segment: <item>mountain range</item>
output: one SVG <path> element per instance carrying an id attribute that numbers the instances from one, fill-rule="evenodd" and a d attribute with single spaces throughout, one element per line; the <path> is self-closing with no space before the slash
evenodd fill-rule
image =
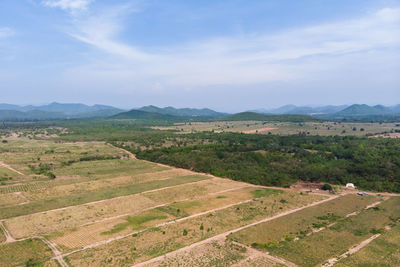
<path id="1" fill-rule="evenodd" d="M 199 109 L 193 108 L 175 108 L 170 106 L 162 108 L 152 105 L 126 111 L 112 106 L 102 105 L 97 105 L 89 106 L 84 104 L 74 103 L 67 104 L 54 102 L 50 104 L 39 106 L 21 106 L 9 104 L 0 104 L 0 120 L 7 121 L 47 120 L 66 119 L 95 118 L 128 119 L 151 120 L 176 120 L 189 119 L 236 120 L 240 119 L 247 120 L 299 120 L 309 120 L 310 116 L 320 118 L 328 119 L 335 118 L 339 119 L 346 118 L 365 118 L 369 116 L 382 117 L 400 117 L 400 105 L 386 107 L 388 106 L 379 105 L 371 106 L 363 104 L 346 105 L 313 107 L 305 106 L 286 105 L 275 109 L 260 109 L 234 114 L 222 113 L 206 108 Z M 304 115 L 309 117 L 289 117 L 291 115 Z M 281 115 L 287 115 L 283 118 Z"/>
<path id="2" fill-rule="evenodd" d="M 332 105 L 316 107 L 304 106 L 287 105 L 274 109 L 262 109 L 252 110 L 252 112 L 267 114 L 297 114 L 319 116 L 325 115 L 342 116 L 367 116 L 380 115 L 378 116 L 387 115 L 400 115 L 400 105 L 392 106 L 388 107 L 381 105 L 370 106 L 365 104 L 354 104 L 352 105 L 338 105 L 336 106 Z"/>

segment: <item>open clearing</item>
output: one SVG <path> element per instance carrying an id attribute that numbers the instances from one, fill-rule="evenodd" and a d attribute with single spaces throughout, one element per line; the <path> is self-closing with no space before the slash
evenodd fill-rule
<path id="1" fill-rule="evenodd" d="M 130 266 L 137 264 L 148 266 L 289 266 L 293 263 L 308 266 L 325 263 L 329 259 L 340 256 L 351 248 L 379 232 L 380 236 L 350 257 L 341 259 L 336 264 L 341 264 L 360 256 L 368 263 L 376 258 L 367 258 L 368 249 L 390 242 L 392 250 L 388 249 L 388 263 L 396 264 L 398 246 L 391 235 L 382 230 L 390 226 L 395 237 L 399 232 L 396 224 L 400 218 L 399 197 L 358 196 L 354 194 L 336 195 L 300 192 L 293 189 L 267 188 L 139 160 L 122 149 L 100 142 L 56 143 L 50 140 L 31 140 L 23 138 L 14 138 L 2 146 L 0 160 L 23 175 L 1 166 L 6 175 L 0 190 L 0 266 L 60 266 Z M 269 126 L 254 125 L 258 129 Z M 314 255 L 316 247 L 321 253 Z"/>
<path id="2" fill-rule="evenodd" d="M 202 122 L 178 123 L 173 126 L 159 127 L 151 127 L 155 129 L 168 130 L 174 130 L 178 133 L 191 133 L 207 131 L 222 132 L 241 132 L 250 134 L 252 133 L 267 134 L 269 133 L 283 135 L 288 135 L 302 133 L 306 133 L 312 135 L 350 135 L 363 136 L 367 134 L 373 135 L 385 132 L 389 133 L 399 129 L 398 128 L 396 123 L 357 123 L 335 122 L 302 122 L 298 123 L 292 122 L 271 122 L 249 121 L 228 121 L 226 122 Z"/>

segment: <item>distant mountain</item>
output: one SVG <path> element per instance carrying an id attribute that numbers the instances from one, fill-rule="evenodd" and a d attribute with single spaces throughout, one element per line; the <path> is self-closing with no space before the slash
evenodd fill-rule
<path id="1" fill-rule="evenodd" d="M 394 112 L 398 114 L 400 114 L 400 104 L 395 106 L 390 107 L 390 109 Z"/>
<path id="2" fill-rule="evenodd" d="M 389 108 L 386 107 L 381 105 L 371 106 L 364 104 L 355 104 L 350 106 L 345 109 L 334 114 L 334 115 L 339 116 L 375 116 L 390 115 L 394 115 L 395 113 L 394 111 Z"/>
<path id="3" fill-rule="evenodd" d="M 178 119 L 179 117 L 163 114 L 153 112 L 149 112 L 140 110 L 131 110 L 129 111 L 120 113 L 110 117 L 110 118 L 115 119 L 129 119 L 148 120 L 171 120 Z"/>
<path id="4" fill-rule="evenodd" d="M 217 112 L 213 110 L 206 108 L 201 109 L 189 108 L 178 108 L 170 107 L 161 108 L 151 105 L 149 106 L 145 106 L 139 109 L 139 110 L 143 111 L 156 113 L 180 117 L 194 117 L 211 118 L 222 117 L 227 115 L 229 114 Z"/>
<path id="5" fill-rule="evenodd" d="M 67 118 L 66 117 L 66 115 L 62 113 L 52 112 L 48 112 L 37 110 L 32 110 L 27 112 L 12 110 L 0 110 L 0 120 L 7 121 L 18 121 L 39 120 L 61 119 Z"/>
<path id="6" fill-rule="evenodd" d="M 89 106 L 84 104 L 66 103 L 66 104 L 54 102 L 48 105 L 36 106 L 29 105 L 27 106 L 21 106 L 9 104 L 0 104 L 0 120 L 35 120 L 58 119 L 87 118 L 108 117 L 116 114 L 125 111 L 111 106 L 101 105 L 97 105 Z"/>
<path id="7" fill-rule="evenodd" d="M 21 107 L 17 105 L 2 103 L 0 103 L 0 110 L 15 110 L 20 111 Z"/>
<path id="8" fill-rule="evenodd" d="M 32 109 L 44 111 L 49 112 L 59 112 L 63 113 L 67 115 L 75 115 L 83 113 L 93 112 L 96 111 L 112 109 L 116 109 L 116 108 L 109 106 L 101 105 L 97 105 L 89 106 L 84 104 L 74 103 L 61 103 L 53 102 L 53 103 L 46 105 L 34 107 L 30 106 L 24 108 L 24 110 L 32 110 Z"/>
<path id="9" fill-rule="evenodd" d="M 317 121 L 320 119 L 310 116 L 306 115 L 288 114 L 279 114 L 281 115 L 273 114 L 263 114 L 252 112 L 243 112 L 217 119 L 219 121 L 270 121 L 293 122 L 298 122 L 313 121 Z"/>
<path id="10" fill-rule="evenodd" d="M 290 105 L 286 105 L 275 109 L 269 109 L 271 110 L 263 109 L 253 110 L 253 112 L 261 113 L 266 114 L 300 114 L 305 115 L 326 114 L 330 114 L 335 113 L 344 109 L 348 107 L 347 105 L 334 106 L 332 105 L 317 107 L 301 106 Z"/>

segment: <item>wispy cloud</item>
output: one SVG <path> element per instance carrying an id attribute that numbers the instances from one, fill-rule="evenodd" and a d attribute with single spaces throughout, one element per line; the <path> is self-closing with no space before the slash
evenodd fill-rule
<path id="1" fill-rule="evenodd" d="M 91 3 L 95 1 L 93 0 L 42 0 L 42 4 L 48 7 L 56 8 L 60 8 L 71 12 L 86 10 Z"/>
<path id="2" fill-rule="evenodd" d="M 150 55 L 141 51 L 133 46 L 128 45 L 118 41 L 117 38 L 118 34 L 123 30 L 123 18 L 127 15 L 137 11 L 129 5 L 122 5 L 108 8 L 106 10 L 102 10 L 90 16 L 75 17 L 73 21 L 73 28 L 68 30 L 68 34 L 80 41 L 93 46 L 108 53 L 125 57 L 134 60 L 140 60 L 147 59 Z"/>
<path id="3" fill-rule="evenodd" d="M 370 53 L 400 48 L 400 8 L 389 8 L 381 9 L 358 18 L 306 27 L 287 29 L 275 34 L 262 33 L 202 40 L 193 40 L 177 46 L 161 46 L 151 50 L 120 41 L 119 36 L 125 31 L 124 18 L 135 11 L 116 6 L 81 18 L 75 18 L 68 32 L 74 38 L 108 54 L 107 60 L 96 59 L 95 63 L 83 65 L 69 70 L 66 74 L 70 77 L 77 77 L 99 83 L 99 77 L 103 77 L 101 83 L 110 85 L 123 83 L 133 85 L 128 88 L 120 85 L 121 90 L 132 90 L 133 87 L 158 91 L 180 88 L 191 88 L 213 86 L 244 86 L 274 82 L 289 82 L 307 79 L 313 80 L 316 72 L 324 70 L 334 73 L 341 68 L 344 73 L 355 64 L 354 55 L 362 59 L 364 54 L 370 57 L 382 57 L 382 53 Z M 376 60 L 369 58 L 369 62 L 379 62 Z"/>

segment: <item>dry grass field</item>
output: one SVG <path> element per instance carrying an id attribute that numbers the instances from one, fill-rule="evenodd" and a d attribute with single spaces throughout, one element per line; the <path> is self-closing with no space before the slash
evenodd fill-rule
<path id="1" fill-rule="evenodd" d="M 228 121 L 226 122 L 203 122 L 181 123 L 177 123 L 173 126 L 163 127 L 152 127 L 156 129 L 167 130 L 174 130 L 178 133 L 192 133 L 205 131 L 224 132 L 235 132 L 252 133 L 267 134 L 269 133 L 281 135 L 288 135 L 302 133 L 306 133 L 312 135 L 350 135 L 363 136 L 367 134 L 376 134 L 384 132 L 392 132 L 400 127 L 396 127 L 396 123 L 357 123 L 335 122 L 303 122 L 299 123 L 289 122 L 271 122 L 249 121 Z"/>
<path id="2" fill-rule="evenodd" d="M 100 142 L 56 143 L 50 140 L 31 140 L 17 137 L 4 144 L 0 144 L 2 168 L 10 171 L 0 188 L 0 266 L 131 266 L 135 264 L 142 266 L 284 266 L 293 263 L 310 266 L 323 263 L 330 258 L 335 257 L 390 225 L 396 230 L 395 224 L 400 216 L 398 206 L 400 199 L 374 196 L 363 197 L 352 194 L 336 195 L 300 192 L 295 189 L 266 188 L 135 159 L 122 150 Z M 385 233 L 371 244 L 381 245 L 380 240 L 393 243 L 390 262 L 395 263 L 397 255 L 394 251 L 396 245 Z M 372 261 L 361 254 L 367 247 L 347 259 L 340 259 L 338 263 L 349 261 L 359 255 L 367 261 Z M 312 248 L 318 248 L 322 251 L 318 257 L 313 256 Z M 52 172 L 55 178 L 45 174 Z M 378 206 L 367 209 L 373 203 Z M 336 237 L 341 242 L 333 242 Z"/>

